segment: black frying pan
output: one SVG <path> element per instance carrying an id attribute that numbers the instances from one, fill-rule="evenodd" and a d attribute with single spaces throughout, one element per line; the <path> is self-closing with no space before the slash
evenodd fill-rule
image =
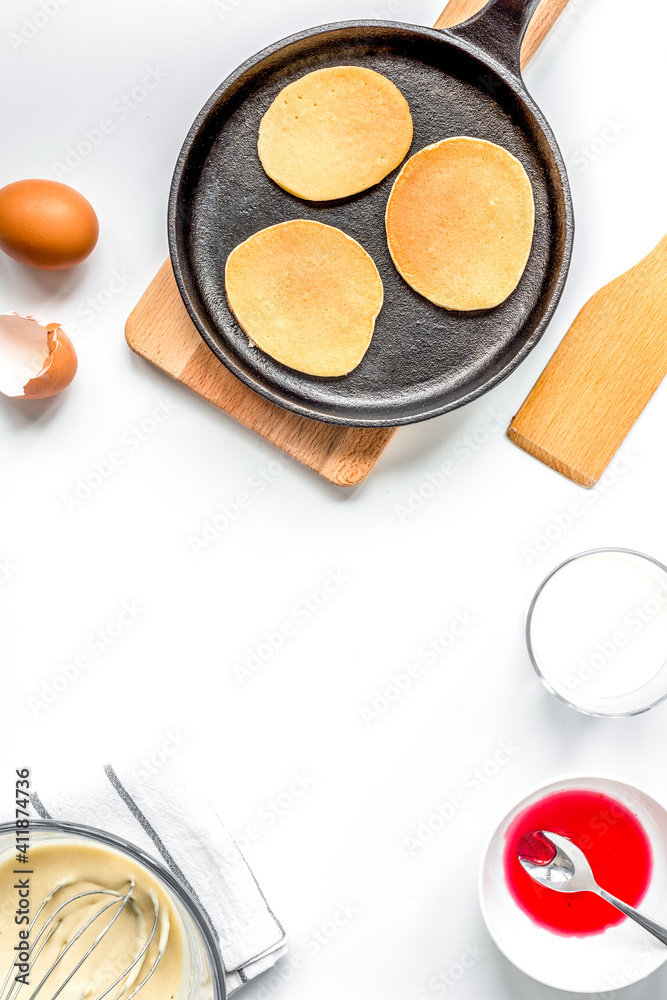
<path id="1" fill-rule="evenodd" d="M 573 213 L 565 169 L 559 149 L 544 118 L 524 88 L 519 67 L 520 43 L 539 0 L 491 0 L 481 12 L 458 27 L 444 31 L 385 21 L 343 22 L 303 31 L 269 47 L 244 63 L 219 87 L 197 117 L 178 157 L 170 195 L 168 224 L 170 251 L 176 278 L 187 309 L 208 346 L 237 377 L 261 395 L 294 412 L 323 421 L 354 426 L 392 426 L 427 419 L 467 403 L 500 382 L 523 360 L 544 333 L 562 291 L 571 256 Z M 307 202 L 286 193 L 265 175 L 256 152 L 259 121 L 277 93 L 287 84 L 313 69 L 342 64 L 364 65 L 389 77 L 407 98 L 415 122 L 412 153 L 447 136 L 468 135 L 491 140 L 509 149 L 523 164 L 531 180 L 536 204 L 536 229 L 529 261 L 517 290 L 498 308 L 470 313 L 444 311 L 414 292 L 397 273 L 387 249 L 384 221 L 385 208 L 397 171 L 369 191 L 335 202 Z M 314 219 L 341 229 L 361 243 L 375 261 L 384 283 L 385 299 L 370 347 L 360 365 L 347 376 L 323 379 L 295 372 L 251 346 L 228 308 L 224 287 L 224 266 L 231 249 L 262 228 L 294 218 Z"/>

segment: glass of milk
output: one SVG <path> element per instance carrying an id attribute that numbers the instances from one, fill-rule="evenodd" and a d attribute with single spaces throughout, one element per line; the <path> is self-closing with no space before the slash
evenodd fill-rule
<path id="1" fill-rule="evenodd" d="M 587 551 L 571 557 L 553 570 L 540 586 L 531 603 L 527 619 L 527 644 L 533 666 L 547 688 L 564 702 L 585 713 L 597 716 L 626 716 L 644 712 L 667 697 L 667 567 L 645 554 L 622 548 L 606 548 Z"/>

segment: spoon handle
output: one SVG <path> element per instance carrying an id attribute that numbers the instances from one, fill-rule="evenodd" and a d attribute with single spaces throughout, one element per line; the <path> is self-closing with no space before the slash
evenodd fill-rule
<path id="1" fill-rule="evenodd" d="M 642 914 L 631 906 L 618 899 L 603 889 L 598 887 L 598 893 L 599 895 L 641 926 L 664 944 L 667 945 L 667 928 L 659 924 L 646 916 Z"/>

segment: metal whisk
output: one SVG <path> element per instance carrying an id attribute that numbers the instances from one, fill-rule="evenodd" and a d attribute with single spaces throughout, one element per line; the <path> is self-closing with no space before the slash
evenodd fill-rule
<path id="1" fill-rule="evenodd" d="M 136 882 L 130 878 L 128 891 L 124 893 L 109 889 L 95 889 L 77 893 L 60 902 L 55 897 L 73 883 L 61 883 L 41 903 L 29 927 L 28 965 L 32 969 L 46 945 L 61 924 L 67 908 L 84 897 L 111 896 L 111 901 L 105 901 L 61 949 L 38 983 L 30 985 L 31 992 L 28 1000 L 32 1000 L 40 994 L 56 1000 L 74 976 L 85 964 L 103 939 L 109 932 L 128 905 L 141 917 L 141 912 L 133 897 Z M 148 894 L 153 906 L 153 924 L 147 938 L 126 968 L 96 999 L 102 1000 L 117 990 L 110 1000 L 131 1000 L 149 981 L 163 957 L 169 934 L 168 914 L 160 910 L 159 901 L 150 889 Z M 59 980 L 63 959 L 97 919 L 107 911 L 112 911 L 111 919 L 97 935 L 89 948 L 63 980 Z M 0 1000 L 17 1000 L 26 986 L 15 978 L 15 966 L 12 962 L 0 990 Z M 158 952 L 150 968 L 139 982 L 144 957 L 158 933 L 158 925 L 160 929 L 157 940 Z M 38 923 L 43 910 L 52 901 L 59 903 L 38 929 Z M 95 983 L 91 980 L 77 999 L 82 1000 L 94 989 Z"/>

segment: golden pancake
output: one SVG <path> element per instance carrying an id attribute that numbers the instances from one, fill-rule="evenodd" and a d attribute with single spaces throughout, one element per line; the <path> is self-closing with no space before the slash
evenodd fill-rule
<path id="1" fill-rule="evenodd" d="M 451 310 L 489 309 L 503 302 L 517 286 L 527 263 L 533 239 L 535 209 L 531 183 L 521 163 L 505 149 L 488 141 L 465 137 L 448 138 L 425 148 L 409 159 L 397 177 L 388 202 L 386 216 L 387 239 L 392 258 L 399 272 L 411 287 L 435 304 Z"/>
<path id="2" fill-rule="evenodd" d="M 301 198 L 315 201 L 343 198 L 364 190 L 378 183 L 403 161 L 410 147 L 413 133 L 412 119 L 407 101 L 391 80 L 371 70 L 353 66 L 339 66 L 311 72 L 285 87 L 276 97 L 262 119 L 259 130 L 258 154 L 265 171 L 280 187 Z"/>
<path id="3" fill-rule="evenodd" d="M 383 285 L 373 260 L 356 241 L 339 230 L 315 221 L 295 220 L 274 225 L 255 234 L 234 249 L 227 260 L 225 275 L 226 293 L 231 310 L 251 342 L 280 363 L 307 374 L 323 377 L 346 375 L 360 363 L 372 338 L 375 322 L 383 302 Z"/>

